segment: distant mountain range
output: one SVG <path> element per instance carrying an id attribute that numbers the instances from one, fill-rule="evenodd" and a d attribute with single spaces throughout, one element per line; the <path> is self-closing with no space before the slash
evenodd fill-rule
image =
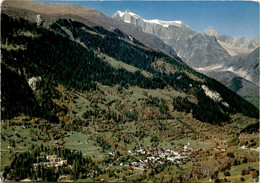
<path id="1" fill-rule="evenodd" d="M 171 46 L 182 59 L 186 63 L 193 68 L 206 67 L 210 65 L 216 65 L 223 64 L 225 59 L 230 57 L 227 51 L 223 48 L 221 46 L 214 37 L 206 35 L 202 33 L 198 33 L 179 21 L 170 21 L 150 20 L 146 20 L 128 10 L 123 13 L 119 11 L 112 16 L 113 18 L 135 25 L 139 29 L 147 33 L 155 35 L 161 39 L 167 44 Z"/>
<path id="2" fill-rule="evenodd" d="M 254 50 L 258 47 L 259 47 L 259 41 L 260 37 L 258 36 L 257 36 L 253 39 L 251 39 L 251 40 L 245 37 L 235 38 L 234 38 L 230 36 L 218 34 L 211 26 L 206 29 L 205 34 L 206 34 L 210 36 L 215 36 L 222 47 L 226 49 L 231 56 L 234 56 L 244 54 L 248 54 Z"/>
<path id="3" fill-rule="evenodd" d="M 172 47 L 183 61 L 196 70 L 216 79 L 232 89 L 235 83 L 231 84 L 231 81 L 236 78 L 240 78 L 240 80 L 248 80 L 243 82 L 248 84 L 242 84 L 238 87 L 237 85 L 238 90 L 232 90 L 239 94 L 244 93 L 240 96 L 244 97 L 248 100 L 258 106 L 259 76 L 259 36 L 252 40 L 245 38 L 237 38 L 237 39 L 224 35 L 217 34 L 215 30 L 211 27 L 210 27 L 203 33 L 196 32 L 180 21 L 146 20 L 127 9 L 125 12 L 117 11 L 112 17 L 118 20 L 134 25 L 139 29 L 147 33 L 155 35 L 164 41 L 164 42 Z M 248 93 L 242 92 L 239 90 L 254 90 L 254 95 Z"/>

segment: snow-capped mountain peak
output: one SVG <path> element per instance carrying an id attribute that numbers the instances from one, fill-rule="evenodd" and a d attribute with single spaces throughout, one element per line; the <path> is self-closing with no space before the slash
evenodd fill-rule
<path id="1" fill-rule="evenodd" d="M 127 9 L 125 12 L 119 11 L 118 11 L 112 16 L 119 15 L 121 17 L 125 16 L 126 15 L 130 15 L 136 18 L 142 18 L 139 16 Z"/>
<path id="2" fill-rule="evenodd" d="M 169 27 L 170 25 L 179 26 L 183 25 L 182 21 L 164 21 L 156 19 L 151 20 L 147 20 L 143 19 L 145 22 L 157 24 L 162 25 L 164 27 Z"/>
<path id="3" fill-rule="evenodd" d="M 123 17 L 124 13 L 125 12 L 119 11 L 118 11 L 113 15 L 120 15 L 118 16 Z"/>
<path id="4" fill-rule="evenodd" d="M 179 27 L 183 25 L 182 21 L 164 21 L 156 19 L 148 20 L 144 19 L 138 15 L 128 10 L 124 11 L 126 12 L 118 11 L 111 17 L 117 18 L 115 17 L 120 17 L 120 19 L 127 23 L 132 23 L 138 20 L 138 21 L 142 21 L 148 23 L 156 24 L 160 25 L 164 27 L 169 27 L 171 25 L 177 26 Z"/>

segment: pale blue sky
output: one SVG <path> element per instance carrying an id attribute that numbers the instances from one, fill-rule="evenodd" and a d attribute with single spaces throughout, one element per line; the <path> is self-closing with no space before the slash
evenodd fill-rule
<path id="1" fill-rule="evenodd" d="M 117 10 L 124 11 L 127 9 L 139 15 L 145 19 L 177 20 L 182 21 L 191 28 L 199 32 L 204 32 L 207 27 L 211 26 L 219 33 L 228 35 L 234 37 L 241 37 L 243 36 L 253 38 L 259 34 L 259 3 L 247 1 L 105 1 L 66 1 L 58 0 L 54 1 L 44 0 L 37 0 L 42 2 L 65 3 L 73 3 L 88 7 L 97 9 L 109 16 L 112 16 Z"/>

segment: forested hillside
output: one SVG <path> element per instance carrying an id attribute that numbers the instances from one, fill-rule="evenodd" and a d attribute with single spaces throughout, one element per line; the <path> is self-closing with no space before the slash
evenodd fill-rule
<path id="1" fill-rule="evenodd" d="M 110 86 L 118 84 L 122 87 L 133 86 L 150 89 L 163 88 L 169 86 L 177 90 L 197 97 L 199 102 L 192 111 L 194 117 L 202 121 L 214 122 L 228 121 L 228 114 L 239 112 L 252 117 L 258 117 L 258 113 L 257 109 L 219 83 L 202 75 L 183 65 L 177 60 L 168 57 L 162 53 L 154 51 L 145 47 L 133 38 L 124 34 L 118 30 L 110 32 L 100 27 L 91 28 L 78 22 L 74 22 L 69 20 L 60 20 L 47 29 L 22 19 L 15 19 L 3 14 L 1 22 L 12 25 L 3 29 L 2 34 L 2 44 L 5 45 L 2 50 L 3 62 L 6 66 L 14 68 L 17 73 L 20 72 L 22 77 L 30 78 L 34 76 L 41 76 L 44 80 L 52 82 L 54 84 L 60 83 L 69 89 L 74 89 L 80 91 L 91 90 L 95 90 L 96 86 L 95 82 Z M 141 71 L 130 72 L 123 68 L 114 68 L 109 64 L 98 57 L 98 53 L 103 53 L 117 60 L 122 61 L 139 69 L 144 70 L 154 75 L 149 78 L 141 74 Z M 201 88 L 202 84 L 210 86 L 209 88 L 219 93 L 223 99 L 229 104 L 229 108 L 218 103 L 206 96 Z M 170 64 L 177 71 L 169 74 L 157 70 L 150 64 L 159 59 Z M 193 80 L 186 74 L 187 72 L 202 79 L 199 81 Z M 201 113 L 208 108 L 207 116 L 201 117 Z M 9 45 L 15 45 L 18 49 L 11 49 Z M 34 108 L 30 108 L 34 111 Z"/>

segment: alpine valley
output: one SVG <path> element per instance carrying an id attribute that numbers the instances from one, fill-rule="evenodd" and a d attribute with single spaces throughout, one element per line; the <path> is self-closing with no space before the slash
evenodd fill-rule
<path id="1" fill-rule="evenodd" d="M 129 11 L 116 13 L 112 18 L 97 10 L 69 3 L 54 4 L 27 0 L 5 0 L 1 6 L 1 175 L 2 181 L 68 182 L 76 181 L 85 182 L 210 182 L 246 182 L 259 181 L 259 109 L 240 96 L 249 98 L 260 81 L 254 77 L 257 72 L 254 57 L 259 53 L 256 42 L 245 41 L 248 46 L 237 48 L 243 42 L 232 39 L 223 39 L 212 31 L 203 34 L 195 32 L 180 22 L 146 21 Z M 217 72 L 227 73 L 227 78 L 217 78 Z M 210 67 L 218 64 L 222 67 L 205 71 Z M 224 44 L 235 53 L 231 58 L 230 50 L 223 46 Z M 244 49 L 244 55 L 237 54 L 239 49 Z M 239 71 L 247 72 L 245 76 L 239 75 Z M 251 92 L 244 87 L 253 87 Z M 137 24 L 132 25 L 133 16 Z M 166 41 L 167 34 L 173 36 Z M 246 65 L 242 60 L 250 60 Z"/>

